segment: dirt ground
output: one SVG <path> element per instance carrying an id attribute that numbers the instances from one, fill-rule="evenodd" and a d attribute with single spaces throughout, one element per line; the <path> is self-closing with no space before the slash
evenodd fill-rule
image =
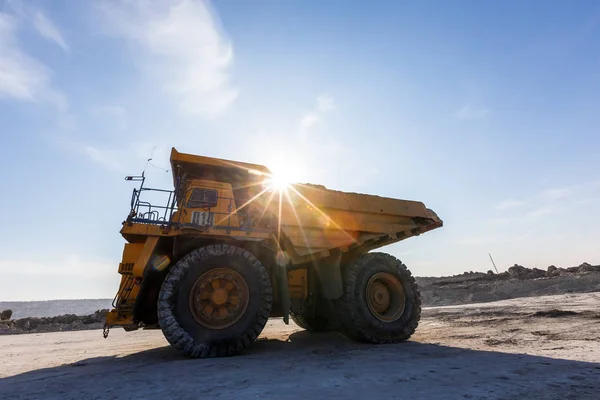
<path id="1" fill-rule="evenodd" d="M 311 334 L 291 324 L 287 327 L 279 320 L 272 320 L 251 350 L 238 357 L 196 360 L 185 359 L 169 347 L 159 331 L 139 331 L 128 333 L 115 329 L 105 341 L 98 330 L 0 336 L 0 399 L 43 399 L 164 398 L 192 399 L 205 398 L 235 399 L 374 398 L 396 399 L 409 398 L 446 399 L 462 398 L 485 399 L 598 399 L 600 385 L 600 292 L 514 299 L 488 303 L 425 309 L 421 324 L 410 342 L 397 345 L 377 346 L 353 342 L 335 333 Z"/>

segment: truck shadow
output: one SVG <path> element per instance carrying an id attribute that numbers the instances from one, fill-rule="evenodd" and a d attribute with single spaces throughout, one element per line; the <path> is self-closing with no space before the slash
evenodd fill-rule
<path id="1" fill-rule="evenodd" d="M 315 398 L 478 398 L 595 399 L 600 390 L 600 363 L 581 362 L 522 354 L 514 354 L 468 349 L 409 341 L 404 344 L 379 346 L 357 343 L 335 333 L 316 334 L 302 331 L 292 334 L 287 340 L 259 339 L 250 350 L 236 357 L 204 359 L 186 359 L 167 345 L 118 358 L 113 356 L 88 358 L 70 364 L 30 371 L 0 380 L 0 398 L 22 399 L 37 398 L 208 398 L 217 397 L 227 399 L 260 398 L 294 399 Z"/>

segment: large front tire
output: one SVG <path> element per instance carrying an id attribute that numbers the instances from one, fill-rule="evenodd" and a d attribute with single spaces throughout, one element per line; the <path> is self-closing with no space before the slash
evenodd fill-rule
<path id="1" fill-rule="evenodd" d="M 384 253 L 367 253 L 359 257 L 343 270 L 344 294 L 336 303 L 337 316 L 343 328 L 343 332 L 351 337 L 362 341 L 379 344 L 404 342 L 409 339 L 415 331 L 420 320 L 421 308 L 420 292 L 415 281 L 410 272 L 404 264 L 392 256 Z"/>
<path id="2" fill-rule="evenodd" d="M 175 264 L 163 282 L 158 301 L 158 318 L 163 333 L 168 342 L 187 356 L 198 357 L 233 356 L 251 346 L 263 329 L 270 315 L 272 306 L 272 288 L 267 270 L 256 257 L 246 250 L 232 245 L 211 245 L 194 250 Z"/>

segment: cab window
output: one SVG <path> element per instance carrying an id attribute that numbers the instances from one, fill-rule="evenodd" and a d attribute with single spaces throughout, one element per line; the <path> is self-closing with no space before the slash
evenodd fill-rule
<path id="1" fill-rule="evenodd" d="M 212 189 L 194 188 L 192 193 L 187 203 L 187 208 L 208 208 L 216 206 L 217 204 L 218 193 L 217 190 Z"/>

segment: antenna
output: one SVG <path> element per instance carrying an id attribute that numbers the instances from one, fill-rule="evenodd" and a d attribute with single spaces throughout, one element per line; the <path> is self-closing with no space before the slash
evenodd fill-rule
<path id="1" fill-rule="evenodd" d="M 166 172 L 169 173 L 170 171 L 164 168 L 160 167 L 156 165 L 151 162 L 153 159 L 153 155 L 156 148 L 156 146 L 154 146 L 148 159 L 143 171 L 145 172 L 146 169 L 148 165 L 149 165 L 155 168 Z"/>

